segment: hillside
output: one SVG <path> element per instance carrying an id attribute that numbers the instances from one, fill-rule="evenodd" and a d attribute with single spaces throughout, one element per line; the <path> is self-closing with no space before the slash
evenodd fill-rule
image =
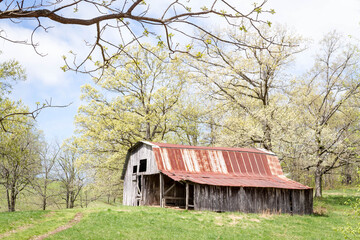
<path id="1" fill-rule="evenodd" d="M 353 216 L 351 207 L 344 202 L 354 202 L 359 196 L 357 191 L 352 189 L 345 190 L 330 190 L 326 191 L 323 198 L 315 202 L 315 214 L 310 216 L 293 216 L 286 214 L 275 215 L 265 214 L 223 213 L 191 211 L 170 208 L 164 209 L 153 207 L 136 207 L 114 206 L 98 203 L 94 204 L 86 209 L 81 209 L 45 211 L 26 211 L 10 213 L 6 212 L 0 213 L 0 238 L 7 239 L 37 239 L 33 237 L 45 235 L 49 239 L 240 239 L 344 239 L 344 235 L 338 229 L 347 225 L 356 226 L 360 220 Z"/>

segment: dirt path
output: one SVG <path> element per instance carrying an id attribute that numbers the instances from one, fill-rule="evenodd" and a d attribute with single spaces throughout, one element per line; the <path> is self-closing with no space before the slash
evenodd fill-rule
<path id="1" fill-rule="evenodd" d="M 42 240 L 52 235 L 65 230 L 72 227 L 73 226 L 78 223 L 82 219 L 83 215 L 81 212 L 77 212 L 73 219 L 69 221 L 66 225 L 61 226 L 52 231 L 42 235 L 31 238 L 31 240 Z"/>
<path id="2" fill-rule="evenodd" d="M 0 234 L 0 239 L 10 236 L 11 234 L 26 230 L 27 229 L 33 226 L 33 224 L 31 224 L 27 225 L 21 226 L 16 229 L 6 232 L 2 234 Z"/>

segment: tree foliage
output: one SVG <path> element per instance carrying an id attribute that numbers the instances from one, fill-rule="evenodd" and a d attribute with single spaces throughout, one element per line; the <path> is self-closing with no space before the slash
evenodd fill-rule
<path id="1" fill-rule="evenodd" d="M 186 81 L 189 77 L 189 73 L 178 58 L 171 59 L 163 48 L 147 46 L 151 51 L 144 50 L 140 47 L 133 47 L 131 57 L 127 55 L 121 55 L 114 59 L 113 67 L 107 68 L 102 78 L 95 83 L 102 88 L 100 89 L 90 85 L 84 85 L 82 98 L 86 103 L 79 108 L 79 112 L 76 118 L 77 130 L 79 134 L 77 142 L 83 154 L 82 158 L 84 163 L 96 168 L 98 175 L 109 176 L 109 171 L 121 170 L 127 149 L 140 140 L 157 141 L 163 141 L 167 134 L 176 132 L 179 125 L 177 121 L 178 117 L 182 113 L 182 95 L 187 86 Z M 119 180 L 120 171 L 110 173 Z M 114 182 L 114 187 L 117 188 L 118 182 Z"/>
<path id="2" fill-rule="evenodd" d="M 205 44 L 209 45 L 207 55 L 200 57 L 200 61 L 189 62 L 198 74 L 198 80 L 203 86 L 204 94 L 208 94 L 218 112 L 222 114 L 216 133 L 216 145 L 237 146 L 252 146 L 264 148 L 278 154 L 286 170 L 297 180 L 301 180 L 300 176 L 309 173 L 314 175 L 316 196 L 321 196 L 322 176 L 336 169 L 357 162 L 359 144 L 358 131 L 359 116 L 358 107 L 359 77 L 358 50 L 354 45 L 346 44 L 335 31 L 326 35 L 320 44 L 321 48 L 315 59 L 314 67 L 304 76 L 292 76 L 285 73 L 297 53 L 304 49 L 300 46 L 301 38 L 290 34 L 283 28 L 262 29 L 262 33 L 274 37 L 274 42 L 281 42 L 281 45 L 271 44 L 264 48 L 267 43 L 250 32 L 237 31 L 224 33 L 236 38 L 246 39 L 259 48 L 252 48 L 234 53 L 234 48 L 227 49 L 215 40 L 207 41 L 206 34 L 201 35 Z"/>
<path id="3" fill-rule="evenodd" d="M 359 78 L 360 74 L 359 70 L 359 55 L 358 50 L 355 46 L 345 43 L 341 37 L 335 32 L 331 32 L 325 36 L 321 43 L 322 48 L 316 57 L 314 66 L 306 76 L 304 80 L 297 83 L 292 93 L 292 106 L 297 115 L 293 126 L 295 130 L 289 135 L 293 135 L 292 144 L 296 148 L 296 152 L 301 152 L 301 156 L 293 156 L 303 168 L 314 172 L 315 178 L 315 196 L 321 196 L 322 176 L 332 170 L 357 161 L 359 143 L 358 133 L 359 113 L 358 109 L 359 105 Z M 300 161 L 305 158 L 307 161 Z"/>
<path id="4" fill-rule="evenodd" d="M 79 154 L 77 145 L 70 139 L 65 142 L 57 162 L 58 166 L 58 178 L 61 186 L 63 190 L 61 194 L 66 203 L 66 208 L 74 208 L 75 202 L 79 196 L 80 193 L 84 185 L 84 178 L 85 178 L 83 170 L 81 166 L 78 162 L 79 158 Z"/>
<path id="5" fill-rule="evenodd" d="M 51 101 L 46 101 L 43 103 L 38 103 L 35 109 L 31 110 L 21 107 L 17 107 L 22 105 L 21 101 L 14 101 L 8 98 L 8 94 L 10 94 L 13 86 L 16 82 L 21 81 L 26 79 L 25 69 L 20 65 L 18 61 L 14 60 L 11 60 L 0 63 L 0 131 L 9 131 L 6 127 L 7 123 L 6 122 L 10 123 L 19 120 L 18 116 L 21 115 L 29 117 L 35 119 L 41 111 L 43 109 L 51 107 L 67 107 L 65 106 L 52 106 Z"/>
<path id="6" fill-rule="evenodd" d="M 36 178 L 32 181 L 31 185 L 33 190 L 35 194 L 39 196 L 40 200 L 37 205 L 41 206 L 42 210 L 46 210 L 49 205 L 55 204 L 55 197 L 59 195 L 60 191 L 55 187 L 57 178 L 56 173 L 56 166 L 61 148 L 57 144 L 57 146 L 49 144 L 45 142 L 41 142 L 39 153 L 40 167 L 39 172 Z"/>
<path id="7" fill-rule="evenodd" d="M 10 125 L 7 121 L 7 132 L 1 131 L 0 134 L 0 183 L 5 187 L 8 204 L 8 211 L 15 211 L 17 197 L 26 187 L 32 183 L 38 173 L 40 166 L 38 155 L 39 149 L 39 138 L 40 136 L 36 129 L 34 129 L 33 124 L 30 119 L 22 115 L 18 115 Z M 14 108 L 15 111 L 22 111 L 19 105 L 17 108 Z"/>
<path id="8" fill-rule="evenodd" d="M 280 27 L 270 28 L 266 25 L 259 28 L 264 36 L 272 39 L 272 44 L 258 37 L 256 32 L 231 29 L 223 33 L 236 42 L 246 41 L 254 47 L 243 50 L 233 46 L 228 47 L 215 39 L 209 38 L 206 34 L 201 36 L 205 44 L 209 46 L 207 55 L 196 62 L 190 63 L 199 74 L 199 78 L 207 94 L 220 106 L 219 111 L 223 113 L 226 108 L 227 118 L 223 121 L 224 128 L 222 144 L 241 146 L 256 146 L 273 151 L 273 132 L 277 131 L 275 122 L 284 115 L 279 108 L 279 104 L 284 100 L 281 91 L 287 87 L 284 71 L 294 58 L 295 54 L 303 50 L 300 46 L 301 38 Z"/>

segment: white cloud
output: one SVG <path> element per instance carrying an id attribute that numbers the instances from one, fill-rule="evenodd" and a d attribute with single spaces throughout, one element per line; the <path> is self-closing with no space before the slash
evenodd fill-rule
<path id="1" fill-rule="evenodd" d="M 55 28 L 49 29 L 49 34 L 39 30 L 34 39 L 40 43 L 39 52 L 48 54 L 45 58 L 38 56 L 31 47 L 0 41 L 0 49 L 3 53 L 0 57 L 0 61 L 12 58 L 18 59 L 27 70 L 28 81 L 17 85 L 14 91 L 15 97 L 24 99 L 25 103 L 33 107 L 35 102 L 52 98 L 54 104 L 66 104 L 70 102 L 75 102 L 70 108 L 43 111 L 39 117 L 39 125 L 48 137 L 57 137 L 61 139 L 71 136 L 73 129 L 73 118 L 79 105 L 80 85 L 89 81 L 89 76 L 80 74 L 65 73 L 59 68 L 64 64 L 62 56 L 72 50 L 82 56 L 86 54 L 88 50 L 83 40 L 94 41 L 95 26 L 81 27 L 70 25 L 60 25 L 44 21 L 48 26 L 55 25 Z M 273 9 L 277 12 L 274 16 L 264 14 L 263 18 L 284 24 L 292 28 L 297 32 L 307 38 L 311 38 L 317 43 L 323 35 L 331 30 L 336 29 L 345 35 L 352 35 L 360 39 L 360 0 L 339 1 L 335 0 L 304 0 L 300 1 L 290 0 L 269 0 L 264 8 Z M 22 37 L 29 38 L 31 31 L 29 23 L 7 25 L 2 19 L 1 29 L 5 29 L 8 36 Z M 309 59 L 314 53 L 310 51 L 300 57 L 298 61 L 298 68 L 305 69 L 309 66 Z M 244 6 L 252 6 L 253 0 L 242 1 L 235 0 L 231 1 L 240 9 L 244 9 Z M 213 26 L 222 24 L 215 18 L 205 19 Z M 158 0 L 156 7 L 152 7 L 151 11 L 159 10 L 158 6 L 165 6 L 163 1 Z M 80 11 L 80 16 L 92 16 L 92 11 Z M 118 35 L 112 31 L 108 36 L 114 41 Z M 196 5 L 200 6 L 200 0 Z"/>
<path id="2" fill-rule="evenodd" d="M 39 84 L 42 84 L 50 86 L 59 86 L 70 83 L 68 82 L 73 80 L 69 78 L 69 74 L 62 71 L 61 68 L 64 64 L 62 56 L 68 54 L 70 50 L 78 49 L 82 47 L 83 42 L 81 38 L 83 35 L 78 36 L 75 29 L 71 30 L 67 27 L 61 27 L 55 30 L 57 31 L 49 29 L 49 33 L 39 31 L 39 32 L 35 34 L 35 42 L 39 43 L 38 52 L 47 56 L 41 56 L 37 54 L 31 46 L 11 43 L 6 41 L 2 41 L 0 46 L 2 53 L 0 56 L 2 60 L 13 58 L 19 61 L 25 68 L 27 72 L 29 83 L 35 81 Z M 10 26 L 3 25 L 2 27 L 6 32 L 8 36 L 15 36 L 17 39 L 22 38 L 28 38 L 31 34 L 31 30 L 20 25 Z M 59 37 L 58 32 L 63 32 L 62 38 Z"/>
<path id="3" fill-rule="evenodd" d="M 35 36 L 35 41 L 39 43 L 38 51 L 47 55 L 43 57 L 35 53 L 33 47 L 2 41 L 0 43 L 0 49 L 2 53 L 0 56 L 0 61 L 5 61 L 9 59 L 17 59 L 26 70 L 27 77 L 27 81 L 18 83 L 14 87 L 12 95 L 13 99 L 21 99 L 31 110 L 36 108 L 35 102 L 43 102 L 51 100 L 53 105 L 64 105 L 74 103 L 66 108 L 56 108 L 43 110 L 37 119 L 39 128 L 43 130 L 48 139 L 58 138 L 61 140 L 70 137 L 73 132 L 73 119 L 80 104 L 80 86 L 89 80 L 89 76 L 72 72 L 64 72 L 60 69 L 64 64 L 62 56 L 68 54 L 69 50 L 77 51 L 83 56 L 88 47 L 84 47 L 83 38 L 87 38 L 86 28 L 81 29 L 77 29 L 73 26 L 60 26 L 54 29 L 49 29 L 48 33 L 39 31 Z M 5 29 L 7 36 L 19 39 L 27 39 L 31 34 L 31 30 L 21 25 L 10 25 L 3 24 L 0 28 Z"/>
<path id="4" fill-rule="evenodd" d="M 360 0 L 348 0 L 344 1 L 332 0 L 309 0 L 295 1 L 273 0 L 269 0 L 268 5 L 275 9 L 276 13 L 275 15 L 271 17 L 273 21 L 276 21 L 294 28 L 298 32 L 306 37 L 309 37 L 318 40 L 326 33 L 334 29 L 336 29 L 346 35 L 353 35 L 360 37 Z"/>

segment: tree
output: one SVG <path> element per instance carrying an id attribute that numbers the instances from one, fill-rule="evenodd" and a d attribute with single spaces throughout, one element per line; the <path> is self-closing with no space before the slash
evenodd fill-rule
<path id="1" fill-rule="evenodd" d="M 53 146 L 47 143 L 43 143 L 40 150 L 39 154 L 40 162 L 41 167 L 38 175 L 31 184 L 36 194 L 40 196 L 41 202 L 41 207 L 44 211 L 49 204 L 49 200 L 60 194 L 59 191 L 54 191 L 50 186 L 56 181 L 55 170 L 55 166 L 58 160 L 58 156 L 60 152 L 60 146 Z"/>
<path id="2" fill-rule="evenodd" d="M 195 146 L 204 145 L 209 145 L 211 142 L 206 138 L 209 131 L 210 131 L 208 119 L 209 113 L 209 109 L 206 105 L 206 100 L 200 94 L 200 92 L 195 90 L 197 88 L 191 82 L 191 80 L 186 80 L 188 81 L 187 85 L 188 85 L 187 89 L 190 89 L 190 94 L 186 91 L 181 95 L 179 100 L 173 111 L 174 113 L 172 117 L 172 130 L 167 133 L 162 140 L 169 143 L 189 145 Z"/>
<path id="3" fill-rule="evenodd" d="M 15 102 L 9 99 L 7 95 L 11 92 L 13 84 L 19 81 L 25 80 L 26 76 L 24 68 L 20 65 L 18 61 L 14 60 L 11 60 L 0 63 L 0 131 L 7 131 L 6 122 L 12 122 L 17 121 L 19 115 L 26 116 L 35 119 L 41 111 L 46 108 L 53 107 L 68 107 L 66 106 L 52 106 L 51 101 L 45 101 L 43 104 L 37 103 L 37 107 L 33 110 L 30 110 L 26 108 L 18 108 L 17 106 L 23 104 L 20 102 Z M 16 109 L 19 111 L 14 111 Z"/>
<path id="4" fill-rule="evenodd" d="M 5 127 L 7 121 L 12 121 L 16 118 L 19 113 L 14 111 L 18 106 L 18 104 L 8 99 L 7 94 L 11 93 L 11 90 L 14 83 L 18 81 L 25 80 L 26 78 L 25 71 L 18 62 L 14 60 L 10 60 L 0 64 L 0 127 L 1 131 L 7 131 Z"/>
<path id="5" fill-rule="evenodd" d="M 293 146 L 297 147 L 297 152 L 302 152 L 303 156 L 297 157 L 304 169 L 313 171 L 315 182 L 315 197 L 322 197 L 322 181 L 323 175 L 328 173 L 335 169 L 356 161 L 357 159 L 360 140 L 358 134 L 359 126 L 359 90 L 360 86 L 359 79 L 359 56 L 358 49 L 354 46 L 350 44 L 345 44 L 337 32 L 331 32 L 325 36 L 320 43 L 322 47 L 320 54 L 317 55 L 313 68 L 306 76 L 304 81 L 298 82 L 297 86 L 292 93 L 292 107 L 298 111 L 294 123 L 293 139 L 290 141 Z"/>
<path id="6" fill-rule="evenodd" d="M 223 124 L 223 132 L 224 138 L 219 139 L 224 145 L 247 146 L 257 146 L 272 151 L 274 147 L 273 133 L 279 119 L 285 116 L 280 108 L 282 102 L 286 101 L 281 93 L 287 86 L 284 73 L 285 67 L 289 65 L 294 58 L 295 54 L 303 50 L 300 46 L 301 38 L 290 33 L 282 27 L 273 27 L 263 26 L 259 28 L 265 38 L 259 38 L 258 33 L 249 30 L 232 28 L 223 33 L 234 42 L 239 42 L 247 41 L 252 47 L 245 50 L 234 45 L 229 47 L 203 33 L 199 34 L 204 44 L 208 46 L 206 54 L 199 55 L 200 61 L 190 61 L 190 65 L 199 73 L 199 81 L 206 90 L 205 94 L 209 95 L 214 101 L 214 105 L 219 105 L 218 109 L 225 116 Z M 273 39 L 270 43 L 263 39 Z"/>
<path id="7" fill-rule="evenodd" d="M 64 69 L 72 68 L 78 71 L 91 72 L 97 69 L 101 69 L 111 63 L 111 59 L 121 53 L 127 52 L 127 47 L 133 43 L 144 47 L 143 42 L 155 42 L 166 45 L 170 52 L 188 52 L 186 45 L 199 40 L 193 33 L 197 29 L 202 31 L 222 42 L 235 44 L 242 48 L 250 45 L 246 42 L 234 42 L 230 39 L 216 36 L 209 28 L 209 22 L 203 18 L 216 17 L 225 24 L 235 25 L 240 28 L 246 23 L 256 30 L 258 23 L 267 22 L 259 18 L 262 13 L 275 13 L 273 9 L 268 10 L 264 8 L 266 0 L 252 6 L 247 10 L 241 11 L 236 5 L 223 0 L 219 1 L 215 0 L 202 3 L 195 1 L 172 1 L 160 4 L 154 0 L 113 1 L 81 0 L 74 1 L 70 0 L 44 2 L 35 0 L 29 1 L 14 1 L 4 0 L 0 9 L 0 19 L 12 25 L 20 22 L 33 20 L 30 24 L 34 28 L 29 40 L 8 38 L 5 34 L 6 29 L 1 29 L 1 38 L 14 42 L 32 45 L 36 51 L 37 44 L 34 39 L 35 33 L 41 29 L 47 31 L 50 24 L 67 24 L 81 26 L 94 26 L 94 40 L 87 39 L 86 44 L 90 47 L 89 54 L 78 62 L 74 54 L 75 65 L 71 67 L 68 63 Z M 95 58 L 99 55 L 100 59 L 96 69 L 85 69 L 85 62 L 91 61 L 98 62 Z M 184 44 L 184 38 L 187 39 Z"/>
<path id="8" fill-rule="evenodd" d="M 113 171 L 106 168 L 99 169 L 99 168 L 94 172 L 93 183 L 89 186 L 91 186 L 92 194 L 95 199 L 102 197 L 106 197 L 107 201 L 108 204 L 117 202 L 116 201 L 116 199 L 122 196 L 122 191 L 123 185 L 119 180 L 119 176 L 118 172 Z M 91 200 L 91 198 L 87 200 Z M 90 191 L 86 192 L 87 193 Z"/>
<path id="9" fill-rule="evenodd" d="M 13 83 L 26 79 L 25 71 L 21 66 L 18 61 L 12 60 L 8 61 L 7 61 L 0 64 L 0 100 L 3 100 L 3 95 L 4 95 L 11 92 L 12 87 Z"/>
<path id="10" fill-rule="evenodd" d="M 15 211 L 17 197 L 34 179 L 38 173 L 40 166 L 38 159 L 39 138 L 40 136 L 30 119 L 22 115 L 18 115 L 11 124 L 8 121 L 5 126 L 8 132 L 0 131 L 0 136 L 1 140 L 0 145 L 0 184 L 5 186 L 8 204 L 8 211 L 11 212 Z M 26 111 L 26 107 L 18 106 L 13 108 L 14 111 Z"/>
<path id="11" fill-rule="evenodd" d="M 80 192 L 84 185 L 84 176 L 82 170 L 77 162 L 79 157 L 76 144 L 74 144 L 72 140 L 68 140 L 64 145 L 62 151 L 58 160 L 59 169 L 58 174 L 58 178 L 64 191 L 65 197 L 63 198 L 66 203 L 66 208 L 73 208 L 76 200 L 79 196 Z"/>
<path id="12" fill-rule="evenodd" d="M 101 185 L 107 181 L 109 192 L 118 193 L 121 170 L 127 150 L 140 140 L 155 141 L 175 141 L 181 139 L 177 133 L 189 133 L 188 135 L 199 137 L 196 128 L 196 124 L 186 126 L 187 119 L 192 119 L 197 117 L 191 102 L 186 102 L 186 98 L 183 96 L 186 89 L 190 89 L 188 84 L 189 72 L 179 57 L 171 59 L 166 51 L 161 46 L 155 47 L 147 46 L 151 51 L 146 51 L 139 47 L 131 48 L 132 56 L 119 55 L 112 65 L 119 65 L 117 68 L 110 67 L 106 69 L 102 78 L 95 82 L 103 89 L 97 89 L 89 85 L 84 85 L 82 99 L 87 102 L 79 108 L 79 112 L 76 118 L 77 131 L 79 134 L 76 140 L 82 154 L 81 161 L 87 168 L 93 169 L 94 182 Z"/>
<path id="13" fill-rule="evenodd" d="M 107 163 L 116 160 L 115 168 L 119 168 L 118 159 L 124 156 L 128 148 L 140 140 L 147 140 L 151 141 L 164 139 L 167 133 L 174 130 L 173 122 L 174 112 L 183 91 L 188 73 L 181 64 L 180 59 L 170 59 L 167 53 L 160 47 L 149 47 L 151 52 L 136 48 L 132 48 L 132 58 L 122 54 L 115 60 L 119 67 L 106 69 L 103 78 L 96 82 L 113 97 L 109 99 L 100 91 L 89 85 L 84 85 L 82 98 L 89 104 L 79 107 L 79 113 L 76 117 L 76 123 L 80 134 L 79 144 L 87 154 L 110 154 L 113 160 L 108 159 Z M 95 158 L 93 162 L 97 166 Z M 155 52 L 157 56 L 150 53 Z"/>

